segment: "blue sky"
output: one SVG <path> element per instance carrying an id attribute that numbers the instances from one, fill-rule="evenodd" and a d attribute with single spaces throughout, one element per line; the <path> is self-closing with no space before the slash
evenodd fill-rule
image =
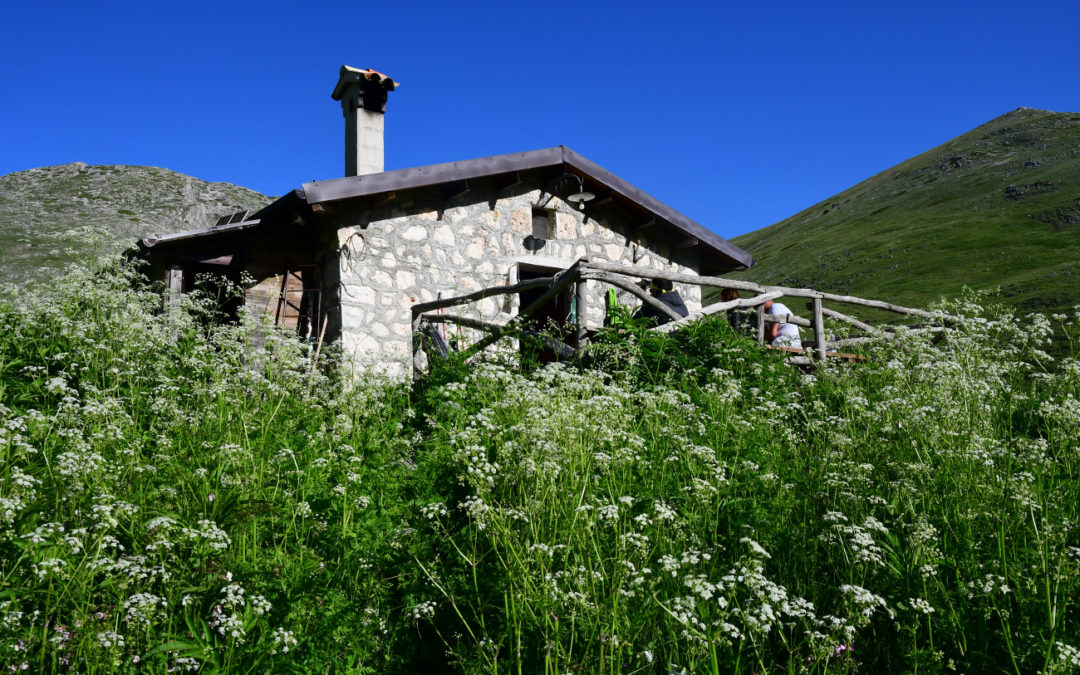
<path id="1" fill-rule="evenodd" d="M 386 122 L 387 169 L 566 145 L 727 238 L 774 223 L 898 163 L 1020 106 L 1080 112 L 1080 65 L 1075 36 L 1080 17 L 1078 2 L 834 2 L 654 3 L 632 2 L 216 2 L 41 2 L 8 3 L 0 20 L 0 174 L 63 163 L 152 165 L 279 195 L 307 181 L 342 176 L 343 118 L 331 94 L 341 64 L 375 68 L 403 83 L 390 97 Z"/>

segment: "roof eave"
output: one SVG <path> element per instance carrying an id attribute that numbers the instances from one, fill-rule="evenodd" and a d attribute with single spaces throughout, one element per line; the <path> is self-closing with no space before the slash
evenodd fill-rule
<path id="1" fill-rule="evenodd" d="M 250 219 L 241 222 L 201 229 L 181 232 L 155 237 L 149 237 L 138 240 L 138 244 L 141 249 L 146 250 L 163 243 L 170 243 L 216 234 L 235 232 L 252 228 L 262 223 L 261 219 Z"/>
<path id="2" fill-rule="evenodd" d="M 432 186 L 444 183 L 561 165 L 574 169 L 590 179 L 654 214 L 734 263 L 732 269 L 751 267 L 756 263 L 750 254 L 667 205 L 565 146 L 557 146 L 552 148 L 460 161 L 308 183 L 303 183 L 303 197 L 309 205 L 368 196 L 394 191 Z"/>

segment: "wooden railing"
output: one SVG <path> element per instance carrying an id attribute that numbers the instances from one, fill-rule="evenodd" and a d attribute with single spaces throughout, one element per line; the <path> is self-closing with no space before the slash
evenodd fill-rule
<path id="1" fill-rule="evenodd" d="M 802 348 L 816 360 L 825 360 L 832 350 L 846 346 L 896 337 L 896 327 L 875 327 L 847 314 L 823 306 L 824 302 L 848 304 L 920 318 L 938 324 L 905 326 L 907 334 L 939 332 L 960 321 L 959 317 L 900 306 L 892 303 L 801 288 L 762 285 L 751 282 L 720 277 L 702 276 L 593 261 L 582 258 L 566 269 L 550 277 L 538 278 L 510 285 L 491 287 L 464 295 L 413 305 L 414 368 L 423 345 L 423 324 L 448 323 L 484 331 L 488 335 L 466 349 L 466 356 L 483 350 L 505 335 L 514 331 L 552 299 L 572 284 L 576 284 L 577 310 L 571 345 L 562 345 L 578 357 L 587 344 L 588 330 L 586 323 L 589 300 L 585 282 L 593 280 L 624 290 L 671 320 L 650 330 L 668 334 L 706 316 L 741 308 L 756 309 L 756 338 L 759 344 L 765 345 L 765 323 L 788 323 L 812 329 L 813 340 L 802 340 Z M 729 288 L 754 294 L 755 296 L 710 304 L 683 317 L 635 283 L 635 279 L 662 279 L 676 283 L 716 288 Z M 505 323 L 488 322 L 442 311 L 498 295 L 515 294 L 546 287 L 547 291 Z M 808 299 L 807 308 L 813 316 L 810 320 L 792 314 L 778 315 L 765 313 L 764 303 L 784 297 Z M 825 318 L 847 324 L 866 334 L 832 341 L 827 340 Z M 795 363 L 809 363 L 811 359 L 804 357 L 791 359 Z"/>

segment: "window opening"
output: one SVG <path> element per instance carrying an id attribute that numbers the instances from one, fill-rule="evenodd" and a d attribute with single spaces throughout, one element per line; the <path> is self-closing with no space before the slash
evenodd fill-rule
<path id="1" fill-rule="evenodd" d="M 553 210 L 533 207 L 532 212 L 532 235 L 535 239 L 546 240 L 555 238 L 554 225 L 555 219 Z"/>

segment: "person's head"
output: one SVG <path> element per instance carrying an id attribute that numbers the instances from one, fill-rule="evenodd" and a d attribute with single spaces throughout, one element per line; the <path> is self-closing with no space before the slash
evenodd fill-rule
<path id="1" fill-rule="evenodd" d="M 730 288 L 723 288 L 721 292 L 721 302 L 729 302 L 733 300 L 738 299 L 740 296 L 738 289 Z"/>
<path id="2" fill-rule="evenodd" d="M 671 291 L 673 288 L 673 284 L 670 280 L 660 279 L 652 279 L 649 288 L 651 294 L 655 296 Z"/>
<path id="3" fill-rule="evenodd" d="M 770 300 L 765 301 L 762 306 L 763 306 L 764 310 L 767 311 L 771 308 L 774 303 L 773 299 L 768 299 Z"/>

